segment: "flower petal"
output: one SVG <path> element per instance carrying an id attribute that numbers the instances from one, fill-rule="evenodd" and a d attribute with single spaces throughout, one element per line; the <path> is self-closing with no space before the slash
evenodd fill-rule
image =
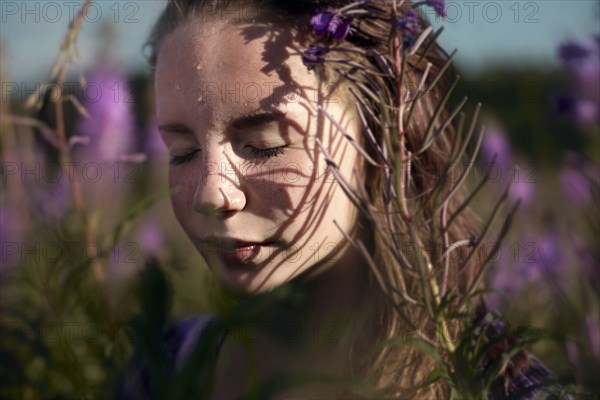
<path id="1" fill-rule="evenodd" d="M 334 13 L 330 11 L 323 11 L 318 13 L 311 18 L 310 23 L 313 29 L 318 37 L 322 37 L 328 32 L 330 24 L 334 16 Z"/>
<path id="2" fill-rule="evenodd" d="M 352 18 L 340 18 L 337 16 L 335 16 L 330 23 L 329 27 L 329 31 L 330 31 L 334 40 L 340 41 L 344 40 L 348 33 L 350 29 L 350 25 L 352 21 Z"/>
<path id="3" fill-rule="evenodd" d="M 306 49 L 302 55 L 302 60 L 304 64 L 309 70 L 313 69 L 317 65 L 323 63 L 325 60 L 324 56 L 330 49 L 319 47 L 311 47 Z"/>

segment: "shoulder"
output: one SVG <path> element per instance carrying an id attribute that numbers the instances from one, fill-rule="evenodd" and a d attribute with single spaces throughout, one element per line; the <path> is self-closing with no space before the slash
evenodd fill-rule
<path id="1" fill-rule="evenodd" d="M 489 344 L 480 373 L 482 377 L 488 373 L 493 373 L 495 377 L 488 396 L 488 400 L 532 400 L 551 399 L 570 400 L 570 396 L 563 396 L 556 394 L 561 392 L 561 388 L 554 373 L 544 365 L 542 361 L 526 350 L 521 349 L 508 359 L 507 354 L 515 345 L 524 344 L 519 340 L 518 330 L 508 327 L 501 315 L 497 313 L 487 313 L 485 317 L 481 317 L 475 321 L 475 325 L 480 328 L 480 333 L 485 337 L 484 341 Z"/>
<path id="2" fill-rule="evenodd" d="M 527 400 L 540 399 L 547 399 L 551 394 L 547 391 L 552 387 L 552 383 L 556 378 L 554 374 L 536 357 L 525 351 L 521 351 L 508 361 L 505 367 L 494 383 L 488 399 L 490 400 L 511 399 Z"/>

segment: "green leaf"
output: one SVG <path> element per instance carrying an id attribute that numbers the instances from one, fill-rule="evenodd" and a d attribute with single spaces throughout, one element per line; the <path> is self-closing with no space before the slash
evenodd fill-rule
<path id="1" fill-rule="evenodd" d="M 443 378 L 449 380 L 450 376 L 445 368 L 438 367 L 433 370 L 429 375 L 426 380 L 423 386 L 427 386 L 430 385 Z"/>

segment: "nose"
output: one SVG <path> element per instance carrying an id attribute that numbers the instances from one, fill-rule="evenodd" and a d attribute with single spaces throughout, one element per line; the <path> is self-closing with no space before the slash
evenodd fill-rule
<path id="1" fill-rule="evenodd" d="M 195 211 L 204 215 L 214 217 L 227 217 L 233 215 L 235 212 L 243 210 L 246 204 L 246 197 L 240 185 L 240 181 L 239 170 L 235 169 L 233 164 L 222 152 L 221 157 L 215 157 L 211 160 L 206 157 L 200 174 L 194 195 L 193 204 Z"/>

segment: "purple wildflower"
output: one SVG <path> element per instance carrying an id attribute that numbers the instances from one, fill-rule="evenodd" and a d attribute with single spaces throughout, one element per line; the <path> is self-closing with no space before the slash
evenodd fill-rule
<path id="1" fill-rule="evenodd" d="M 84 149 L 85 156 L 100 161 L 115 161 L 121 156 L 132 152 L 136 139 L 134 135 L 134 118 L 131 105 L 132 98 L 125 79 L 120 73 L 104 70 L 94 72 L 89 79 L 85 97 L 83 103 L 91 117 L 81 120 L 76 129 L 78 135 L 90 137 L 90 143 Z"/>
<path id="2" fill-rule="evenodd" d="M 401 18 L 396 21 L 396 26 L 399 28 L 403 35 L 404 41 L 404 47 L 407 48 L 412 47 L 418 38 L 418 34 L 421 29 L 418 16 L 415 10 L 411 8 L 408 8 L 404 17 Z"/>
<path id="3" fill-rule="evenodd" d="M 518 247 L 516 247 L 511 255 L 513 258 L 516 275 L 520 277 L 522 281 L 520 284 L 522 288 L 539 282 L 543 277 L 542 256 L 540 248 L 540 238 L 530 232 L 526 232 L 521 238 L 518 243 Z"/>
<path id="4" fill-rule="evenodd" d="M 341 41 L 345 39 L 350 30 L 350 25 L 352 21 L 352 18 L 343 18 L 339 13 L 331 11 L 321 11 L 312 17 L 310 22 L 315 34 L 319 37 L 323 37 L 329 33 L 334 40 Z"/>
<path id="5" fill-rule="evenodd" d="M 559 232 L 553 231 L 539 236 L 529 233 L 525 233 L 520 240 L 511 246 L 503 245 L 489 274 L 489 287 L 494 291 L 486 296 L 489 307 L 500 308 L 507 299 L 515 298 L 531 286 L 550 279 L 562 289 L 565 281 L 561 278 L 566 262 L 566 255 L 561 246 L 561 238 Z"/>
<path id="6" fill-rule="evenodd" d="M 148 221 L 141 226 L 137 234 L 137 242 L 145 253 L 153 255 L 159 255 L 165 251 L 165 237 L 160 225 L 154 221 Z"/>
<path id="7" fill-rule="evenodd" d="M 491 279 L 492 287 L 510 295 L 518 294 L 527 286 L 549 278 L 557 279 L 565 262 L 565 255 L 560 247 L 560 236 L 558 232 L 550 232 L 537 237 L 527 231 L 516 244 L 509 247 L 503 246 L 495 267 L 492 270 Z M 519 279 L 515 279 L 518 275 Z"/>
<path id="8" fill-rule="evenodd" d="M 539 266 L 539 255 L 527 253 L 532 247 L 537 245 L 532 235 L 527 232 L 518 243 L 514 245 L 509 246 L 505 244 L 501 246 L 488 276 L 489 282 L 489 287 L 492 291 L 486 295 L 486 302 L 491 309 L 499 309 L 513 298 L 517 298 L 528 286 L 539 281 L 541 277 L 541 272 Z"/>
<path id="9" fill-rule="evenodd" d="M 532 204 L 535 196 L 535 183 L 531 181 L 523 174 L 518 174 L 520 175 L 515 175 L 515 178 L 511 186 L 509 193 L 509 197 L 514 201 L 520 201 L 522 206 L 528 206 Z"/>
<path id="10" fill-rule="evenodd" d="M 445 17 L 447 16 L 445 4 L 445 0 L 426 0 L 426 4 L 429 6 L 433 7 L 436 13 L 441 17 Z"/>
<path id="11" fill-rule="evenodd" d="M 577 91 L 580 96 L 598 102 L 600 99 L 600 61 L 597 56 L 595 56 L 583 61 L 569 65 L 569 69 Z"/>
<path id="12" fill-rule="evenodd" d="M 581 125 L 591 125 L 600 122 L 600 104 L 598 101 L 588 98 L 579 98 L 571 96 L 558 96 L 554 101 L 554 108 L 557 113 L 572 118 Z"/>
<path id="13" fill-rule="evenodd" d="M 324 55 L 330 50 L 322 47 L 311 47 L 304 51 L 302 56 L 302 60 L 305 66 L 310 70 L 314 68 L 319 64 L 323 63 L 325 60 Z"/>
<path id="14" fill-rule="evenodd" d="M 574 113 L 574 117 L 577 122 L 583 125 L 595 124 L 600 122 L 600 102 L 592 99 L 586 98 L 582 98 L 575 102 Z"/>
<path id="15" fill-rule="evenodd" d="M 481 163 L 484 168 L 488 167 L 492 162 L 500 168 L 498 172 L 506 176 L 511 168 L 512 160 L 512 149 L 506 134 L 498 128 L 490 127 L 492 128 L 487 129 L 482 141 L 481 147 L 478 155 Z"/>
<path id="16" fill-rule="evenodd" d="M 591 54 L 591 50 L 587 47 L 580 43 L 576 42 L 569 42 L 562 45 L 559 49 L 559 57 L 564 61 L 562 62 L 568 63 L 573 61 L 582 59 L 587 57 Z"/>
<path id="17" fill-rule="evenodd" d="M 597 108 L 600 101 L 600 43 L 596 40 L 592 41 L 570 42 L 562 46 L 559 51 L 559 55 L 567 67 L 576 86 L 578 97 L 586 99 L 595 103 Z"/>
<path id="18" fill-rule="evenodd" d="M 344 40 L 350 30 L 350 25 L 352 21 L 352 18 L 340 18 L 337 14 L 331 21 L 329 25 L 329 31 L 331 34 L 333 39 L 340 41 Z"/>
<path id="19" fill-rule="evenodd" d="M 542 276 L 553 278 L 559 278 L 560 273 L 565 264 L 565 255 L 562 249 L 560 236 L 558 232 L 554 231 L 545 234 L 537 239 L 537 247 L 539 251 L 539 265 Z"/>
<path id="20" fill-rule="evenodd" d="M 330 24 L 335 14 L 331 11 L 321 11 L 315 15 L 311 18 L 310 23 L 315 33 L 318 37 L 322 37 L 326 35 L 329 30 L 330 32 Z"/>
<path id="21" fill-rule="evenodd" d="M 495 182 L 504 187 L 512 181 L 509 193 L 510 198 L 515 201 L 519 200 L 522 205 L 526 206 L 532 204 L 535 193 L 535 183 L 531 178 L 526 167 L 520 167 L 513 161 L 512 149 L 506 134 L 500 129 L 495 126 L 487 130 L 483 138 L 478 156 L 481 164 L 484 169 L 490 168 L 490 182 Z"/>

